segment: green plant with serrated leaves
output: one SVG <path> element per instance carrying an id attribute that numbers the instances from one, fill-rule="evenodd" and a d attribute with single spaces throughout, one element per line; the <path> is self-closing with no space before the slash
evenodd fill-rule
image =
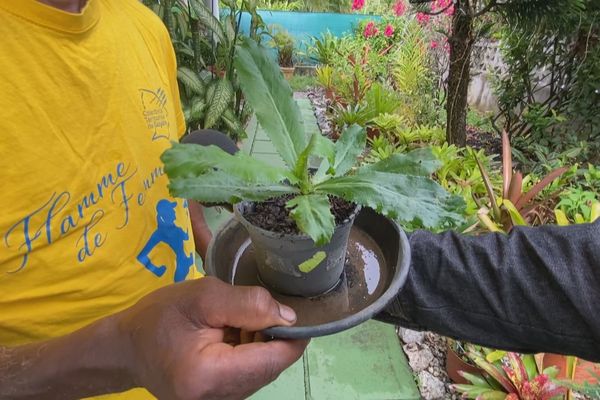
<path id="1" fill-rule="evenodd" d="M 287 206 L 300 231 L 310 236 L 318 246 L 330 241 L 336 223 L 330 209 L 329 196 L 336 196 L 350 202 L 372 208 L 382 214 L 401 222 L 413 223 L 425 227 L 453 226 L 462 221 L 463 200 L 448 193 L 429 177 L 439 167 L 439 163 L 428 149 L 419 149 L 406 154 L 396 154 L 378 163 L 358 167 L 358 161 L 366 146 L 366 133 L 362 127 L 348 126 L 336 143 L 317 133 L 308 138 L 304 130 L 301 113 L 288 84 L 279 72 L 279 67 L 269 55 L 269 51 L 250 40 L 246 40 L 237 48 L 235 65 L 246 99 L 255 111 L 258 120 L 284 162 L 285 167 L 274 167 L 242 153 L 230 155 L 216 147 L 173 144 L 162 156 L 170 182 L 169 189 L 174 196 L 212 203 L 236 203 L 242 201 L 263 201 L 270 198 L 291 195 Z M 315 156 L 321 157 L 320 166 L 314 174 L 309 171 L 309 159 Z"/>
<path id="2" fill-rule="evenodd" d="M 295 45 L 295 41 L 293 37 L 285 28 L 279 25 L 270 26 L 272 40 L 269 44 L 277 50 L 277 56 L 279 65 L 282 67 L 290 68 L 294 66 L 294 59 L 296 52 Z"/>

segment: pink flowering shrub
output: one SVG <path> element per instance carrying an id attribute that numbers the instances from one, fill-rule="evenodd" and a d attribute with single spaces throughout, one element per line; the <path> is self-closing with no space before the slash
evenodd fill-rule
<path id="1" fill-rule="evenodd" d="M 398 17 L 404 15 L 406 11 L 406 5 L 404 2 L 404 0 L 397 0 L 393 7 L 393 9 L 394 15 Z"/>
<path id="2" fill-rule="evenodd" d="M 429 14 L 425 14 L 425 13 L 420 12 L 416 14 L 416 18 L 420 25 L 427 25 L 430 21 L 431 17 Z"/>
<path id="3" fill-rule="evenodd" d="M 353 11 L 357 11 L 362 9 L 363 8 L 365 4 L 365 0 L 353 0 L 352 9 Z"/>
<path id="4" fill-rule="evenodd" d="M 369 38 L 375 36 L 379 33 L 379 29 L 376 27 L 375 22 L 371 21 L 369 22 L 368 22 L 364 29 L 364 30 L 363 34 L 365 38 Z"/>
<path id="5" fill-rule="evenodd" d="M 443 12 L 443 14 L 450 16 L 454 14 L 454 7 L 453 0 L 436 0 L 432 3 L 431 7 L 431 11 L 434 12 Z"/>
<path id="6" fill-rule="evenodd" d="M 387 24 L 387 25 L 384 31 L 384 35 L 387 37 L 392 37 L 394 33 L 394 28 L 391 24 Z"/>

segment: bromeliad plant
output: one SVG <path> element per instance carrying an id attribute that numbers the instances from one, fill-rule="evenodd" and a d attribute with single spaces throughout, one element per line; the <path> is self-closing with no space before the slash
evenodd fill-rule
<path id="1" fill-rule="evenodd" d="M 566 167 L 557 168 L 549 173 L 527 191 L 523 190 L 526 182 L 531 180 L 531 176 L 524 177 L 520 171 L 513 171 L 512 153 L 508 134 L 503 131 L 502 140 L 503 144 L 502 165 L 502 171 L 503 183 L 500 198 L 496 197 L 488 172 L 482 164 L 477 160 L 487 190 L 490 203 L 490 209 L 483 205 L 478 214 L 481 223 L 486 229 L 496 232 L 508 232 L 516 225 L 527 225 L 536 218 L 536 210 L 540 204 L 535 202 L 536 197 L 555 180 L 567 172 L 570 168 Z"/>
<path id="2" fill-rule="evenodd" d="M 486 354 L 484 350 L 470 345 L 467 354 L 468 359 L 484 371 L 481 375 L 462 372 L 461 374 L 470 384 L 453 385 L 454 389 L 462 394 L 464 398 L 482 400 L 542 400 L 563 399 L 567 394 L 567 388 L 553 382 L 559 371 L 555 366 L 540 371 L 534 355 L 521 355 L 514 353 L 505 353 L 504 358 L 491 361 L 489 356 L 497 352 Z"/>
<path id="3" fill-rule="evenodd" d="M 415 222 L 425 227 L 451 226 L 461 220 L 462 200 L 450 195 L 429 177 L 440 165 L 430 151 L 422 149 L 406 154 L 396 154 L 378 163 L 356 167 L 366 145 L 365 130 L 355 125 L 347 128 L 336 143 L 319 134 L 307 138 L 303 127 L 300 110 L 295 102 L 289 85 L 283 78 L 277 65 L 266 50 L 251 40 L 245 40 L 236 50 L 235 66 L 246 99 L 284 162 L 285 167 L 274 167 L 242 153 L 230 155 L 213 146 L 207 147 L 175 144 L 161 156 L 170 180 L 170 190 L 173 195 L 205 202 L 234 204 L 243 200 L 258 202 L 271 198 L 292 195 L 287 206 L 300 231 L 310 236 L 318 246 L 329 242 L 335 227 L 335 221 L 330 209 L 329 196 L 336 196 L 350 202 L 370 207 L 382 214 L 400 221 Z M 318 168 L 313 174 L 309 166 L 316 156 L 321 160 Z"/>

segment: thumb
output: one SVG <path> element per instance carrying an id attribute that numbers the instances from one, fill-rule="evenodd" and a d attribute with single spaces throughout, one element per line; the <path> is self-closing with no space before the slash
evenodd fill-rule
<path id="1" fill-rule="evenodd" d="M 196 313 L 189 313 L 196 316 L 197 322 L 206 327 L 217 328 L 231 327 L 243 329 L 249 331 L 257 331 L 274 326 L 292 326 L 296 321 L 296 314 L 293 309 L 276 301 L 265 288 L 259 287 L 232 286 L 214 278 L 207 277 L 199 280 L 197 291 L 198 295 L 194 303 Z"/>

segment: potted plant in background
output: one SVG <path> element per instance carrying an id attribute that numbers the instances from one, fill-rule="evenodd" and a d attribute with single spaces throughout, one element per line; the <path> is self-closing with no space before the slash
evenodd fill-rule
<path id="1" fill-rule="evenodd" d="M 245 103 L 233 67 L 235 48 L 240 39 L 240 16 L 245 13 L 250 16 L 251 21 L 249 35 L 259 41 L 267 34 L 267 28 L 257 11 L 256 3 L 242 1 L 240 4 L 229 0 L 224 1 L 229 9 L 229 13 L 220 19 L 215 18 L 211 10 L 200 0 L 178 1 L 169 3 L 156 1 L 152 8 L 163 20 L 169 29 L 176 52 L 178 64 L 178 79 L 182 105 L 187 127 L 191 131 L 197 129 L 214 129 L 224 132 L 235 141 L 245 138 L 245 127 L 251 115 L 251 111 Z"/>
<path id="2" fill-rule="evenodd" d="M 326 99 L 332 101 L 334 98 L 333 70 L 330 65 L 324 65 L 316 68 L 316 79 L 319 85 L 323 87 L 325 91 L 325 95 Z"/>
<path id="3" fill-rule="evenodd" d="M 464 378 L 462 374 L 464 373 L 473 374 L 478 374 L 482 373 L 482 370 L 469 360 L 466 354 L 465 345 L 464 343 L 456 340 L 449 339 L 447 340 L 446 363 L 445 365 L 448 376 L 452 382 L 459 384 L 467 384 L 470 382 Z"/>
<path id="4" fill-rule="evenodd" d="M 290 35 L 288 31 L 281 27 L 274 27 L 272 35 L 272 44 L 277 50 L 278 63 L 283 74 L 288 81 L 294 76 L 295 70 L 294 64 L 295 46 L 294 38 Z"/>
<path id="5" fill-rule="evenodd" d="M 170 191 L 175 196 L 211 203 L 235 203 L 236 215 L 248 229 L 256 252 L 259 274 L 266 286 L 284 293 L 309 297 L 326 291 L 339 280 L 344 267 L 344 256 L 348 230 L 359 206 L 369 207 L 386 216 L 399 221 L 415 222 L 424 227 L 450 226 L 462 220 L 460 213 L 463 200 L 450 195 L 429 177 L 440 165 L 429 150 L 422 149 L 406 154 L 397 154 L 379 163 L 357 167 L 359 158 L 366 145 L 366 131 L 354 125 L 346 129 L 336 144 L 318 133 L 306 138 L 300 112 L 288 83 L 284 80 L 267 51 L 250 39 L 237 48 L 235 66 L 247 101 L 255 112 L 258 120 L 283 160 L 285 167 L 274 167 L 242 153 L 230 155 L 217 148 L 174 144 L 162 157 L 170 183 Z M 267 214 L 281 213 L 287 215 L 294 224 L 266 226 L 254 214 Z M 320 157 L 319 167 L 311 172 L 309 160 Z"/>
<path id="6" fill-rule="evenodd" d="M 482 370 L 482 374 L 473 374 L 464 372 L 460 374 L 470 383 L 453 385 L 454 389 L 463 395 L 463 398 L 472 399 L 481 399 L 524 400 L 537 399 L 541 400 L 564 399 L 568 394 L 568 390 L 563 384 L 555 381 L 559 370 L 555 366 L 541 370 L 533 355 L 521 355 L 509 352 L 505 353 L 503 357 L 492 362 L 487 360 L 490 353 L 484 349 L 473 346 L 468 346 L 467 355 L 471 363 L 475 364 Z"/>

